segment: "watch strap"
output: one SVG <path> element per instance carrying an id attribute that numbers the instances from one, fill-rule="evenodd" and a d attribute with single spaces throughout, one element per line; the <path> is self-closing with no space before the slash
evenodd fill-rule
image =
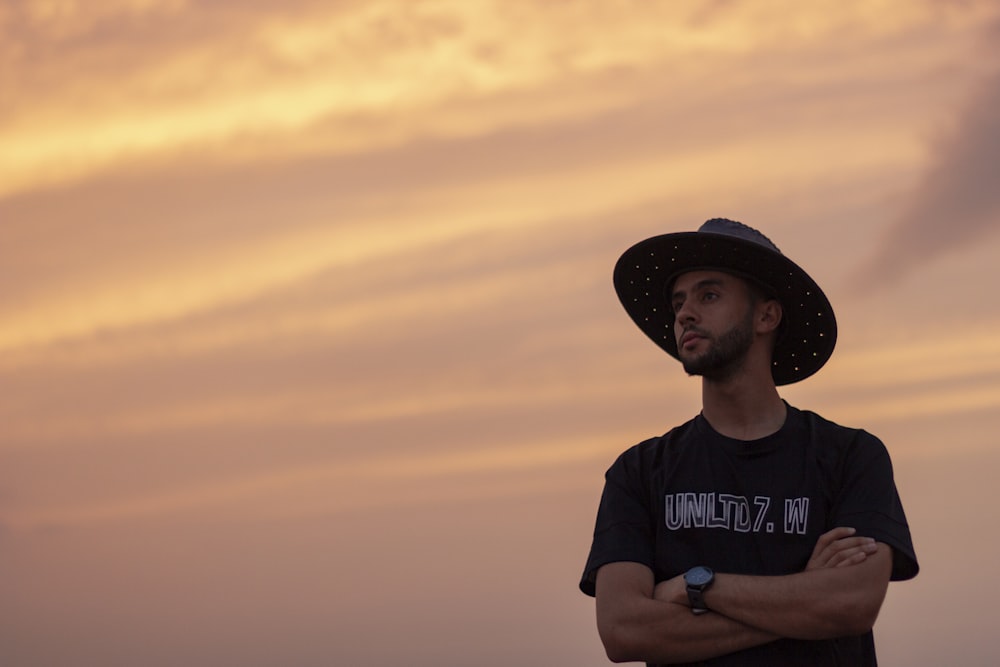
<path id="1" fill-rule="evenodd" d="M 692 612 L 697 615 L 703 614 L 709 611 L 704 599 L 704 592 L 702 588 L 692 586 L 688 586 L 687 589 L 688 596 Z"/>

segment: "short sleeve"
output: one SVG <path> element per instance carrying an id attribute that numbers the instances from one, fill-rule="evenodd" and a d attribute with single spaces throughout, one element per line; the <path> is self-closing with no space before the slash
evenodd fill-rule
<path id="1" fill-rule="evenodd" d="M 598 511 L 592 545 L 580 584 L 580 589 L 589 596 L 595 596 L 596 571 L 605 564 L 625 561 L 642 563 L 652 569 L 654 564 L 653 540 L 653 523 L 648 495 L 641 480 L 639 461 L 634 447 L 620 456 L 605 475 L 605 484 Z"/>
<path id="2" fill-rule="evenodd" d="M 891 580 L 898 581 L 915 577 L 919 569 L 907 520 L 895 485 L 891 461 L 885 446 L 879 439 L 864 431 L 860 431 L 846 459 L 833 515 L 835 526 L 848 526 L 856 528 L 858 533 L 889 545 L 893 550 L 893 564 Z"/>

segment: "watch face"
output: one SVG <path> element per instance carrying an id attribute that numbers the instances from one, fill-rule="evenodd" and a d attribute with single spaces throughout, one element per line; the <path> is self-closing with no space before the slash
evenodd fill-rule
<path id="1" fill-rule="evenodd" d="M 684 576 L 685 580 L 688 585 L 697 586 L 704 585 L 711 581 L 714 575 L 710 569 L 702 566 L 697 566 L 688 571 Z"/>

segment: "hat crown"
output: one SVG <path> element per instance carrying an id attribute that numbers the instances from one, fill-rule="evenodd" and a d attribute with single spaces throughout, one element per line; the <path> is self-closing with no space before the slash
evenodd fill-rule
<path id="1" fill-rule="evenodd" d="M 755 243 L 777 253 L 782 254 L 777 246 L 766 236 L 757 230 L 741 222 L 725 218 L 713 218 L 702 224 L 697 231 L 701 233 L 708 233 L 724 235 Z"/>

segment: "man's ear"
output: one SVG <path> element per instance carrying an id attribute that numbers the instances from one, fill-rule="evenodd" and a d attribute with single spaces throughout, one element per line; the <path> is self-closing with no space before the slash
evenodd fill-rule
<path id="1" fill-rule="evenodd" d="M 758 303 L 758 308 L 756 324 L 757 332 L 763 334 L 769 333 L 773 331 L 777 331 L 781 323 L 783 315 L 781 304 L 776 299 L 768 299 Z"/>

